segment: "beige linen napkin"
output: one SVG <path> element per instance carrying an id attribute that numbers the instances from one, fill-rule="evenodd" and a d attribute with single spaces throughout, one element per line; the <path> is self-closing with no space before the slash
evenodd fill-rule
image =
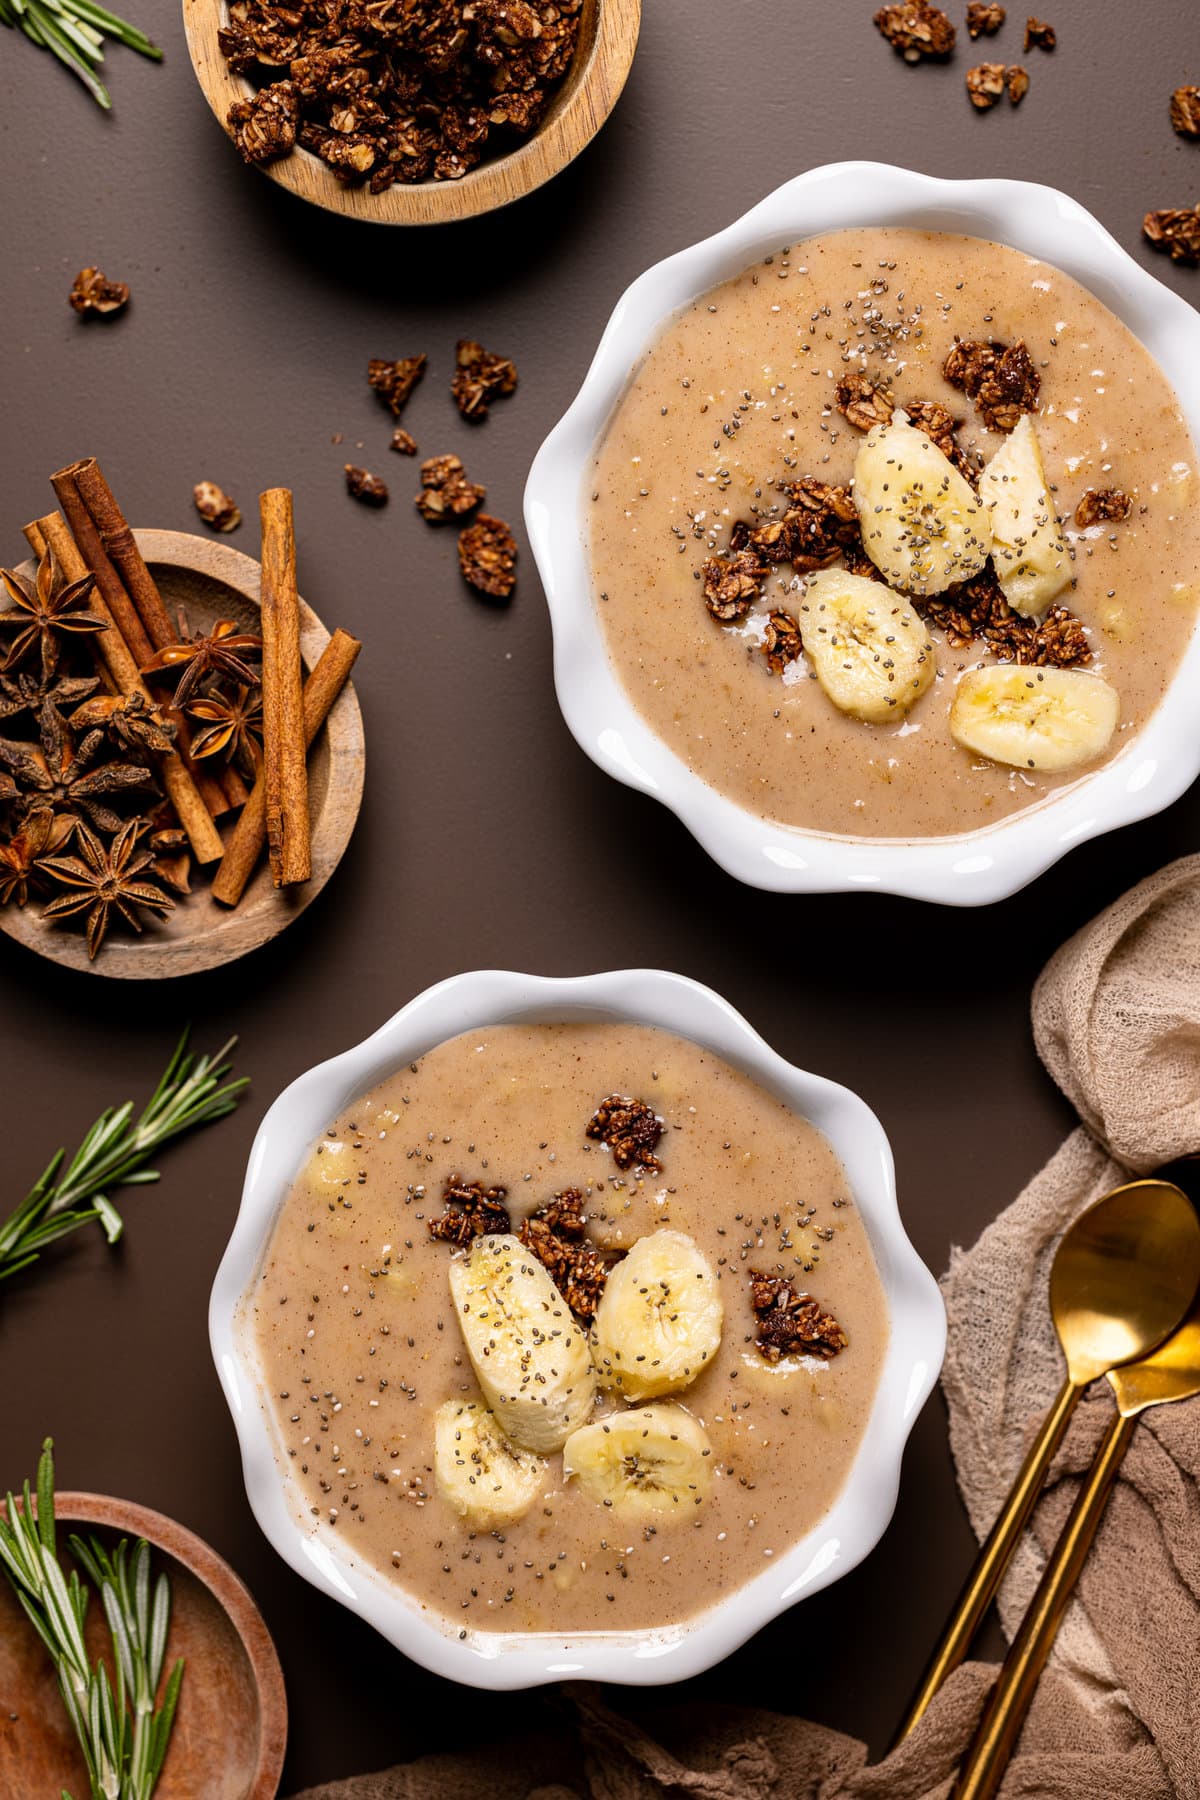
<path id="1" fill-rule="evenodd" d="M 1088 1203 L 1127 1176 L 1200 1149 L 1200 855 L 1180 860 L 1136 887 L 1070 940 L 1046 966 L 1032 997 L 1035 1040 L 1045 1065 L 1079 1112 L 1082 1125 L 969 1252 L 955 1251 L 943 1283 L 950 1329 L 943 1383 L 960 1486 L 977 1534 L 986 1533 L 1063 1372 L 1046 1302 L 1049 1263 L 1061 1232 Z M 1152 1411 L 1139 1426 L 1002 1792 L 1006 1800 L 1200 1800 L 1200 1401 Z M 911 1738 L 880 1765 L 867 1766 L 865 1745 L 817 1725 L 755 1709 L 667 1702 L 631 1721 L 592 1688 L 575 1687 L 538 1706 L 546 1727 L 487 1753 L 430 1757 L 386 1772 L 310 1790 L 296 1800 L 577 1800 L 942 1800 L 994 1671 L 972 1663 L 957 1671 Z M 1029 1597 L 1112 1408 L 1104 1383 L 1086 1397 L 999 1599 L 1002 1619 L 1010 1634 Z"/>

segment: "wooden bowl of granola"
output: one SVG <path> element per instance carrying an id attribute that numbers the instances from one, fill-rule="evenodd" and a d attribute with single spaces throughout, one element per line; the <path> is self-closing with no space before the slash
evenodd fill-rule
<path id="1" fill-rule="evenodd" d="M 273 938 L 317 898 L 336 868 L 348 844 L 359 811 L 364 779 L 363 721 L 353 686 L 347 681 L 312 747 L 308 762 L 311 817 L 312 879 L 289 889 L 275 889 L 264 856 L 235 908 L 222 907 L 208 891 L 217 865 L 190 865 L 190 892 L 172 891 L 173 907 L 161 921 L 145 914 L 141 936 L 114 921 L 93 960 L 78 919 L 47 921 L 42 914 L 55 889 L 31 886 L 26 904 L 0 904 L 0 931 L 37 953 L 69 967 L 115 978 L 158 980 L 195 973 L 229 963 Z M 191 631 L 210 632 L 218 620 L 233 620 L 242 632 L 259 630 L 260 565 L 228 544 L 174 531 L 138 530 L 133 533 L 173 618 L 182 607 Z M 331 636 L 311 608 L 301 599 L 301 655 L 306 672 L 312 669 Z M 226 840 L 237 814 L 233 811 L 216 821 Z M 23 580 L 32 581 L 37 566 L 30 560 L 16 571 Z M 12 729 L 0 724 L 0 736 Z"/>
<path id="2" fill-rule="evenodd" d="M 469 35 L 475 76 L 460 98 L 445 102 L 445 64 L 440 64 L 438 102 L 422 100 L 418 62 L 402 98 L 388 93 L 389 151 L 371 133 L 362 102 L 377 110 L 377 89 L 343 85 L 360 71 L 332 61 L 344 53 L 345 38 L 296 59 L 301 46 L 288 31 L 260 23 L 269 5 L 247 22 L 238 0 L 183 0 L 184 26 L 192 64 L 209 106 L 245 157 L 299 198 L 354 218 L 394 225 L 436 224 L 476 216 L 516 201 L 549 180 L 585 148 L 612 112 L 632 65 L 640 28 L 642 0 L 446 0 L 446 21 L 457 37 L 443 48 L 455 72 L 467 67 L 456 41 Z M 540 56 L 551 75 L 539 83 Z M 334 173 L 334 162 L 346 169 L 348 181 Z M 302 86 L 288 78 L 299 68 Z M 305 136 L 322 154 L 302 146 Z"/>

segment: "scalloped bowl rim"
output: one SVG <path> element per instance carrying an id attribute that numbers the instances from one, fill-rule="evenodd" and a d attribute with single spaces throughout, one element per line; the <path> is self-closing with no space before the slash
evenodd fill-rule
<path id="1" fill-rule="evenodd" d="M 340 1601 L 416 1662 L 439 1675 L 485 1689 L 524 1688 L 568 1677 L 645 1685 L 677 1681 L 710 1668 L 797 1600 L 828 1585 L 857 1564 L 879 1541 L 894 1511 L 905 1441 L 939 1374 L 945 1345 L 945 1316 L 940 1290 L 905 1234 L 898 1211 L 891 1149 L 877 1117 L 851 1090 L 788 1064 L 717 994 L 686 977 L 657 970 L 628 970 L 560 980 L 489 969 L 454 976 L 421 993 L 364 1042 L 308 1071 L 291 1084 L 267 1111 L 251 1151 L 238 1217 L 214 1283 L 209 1308 L 210 1342 L 237 1433 L 248 1499 L 260 1527 L 286 1563 L 327 1595 Z M 460 1641 L 386 1578 L 355 1562 L 330 1535 L 317 1538 L 299 1523 L 302 1501 L 261 1401 L 263 1380 L 241 1304 L 258 1270 L 279 1208 L 319 1136 L 344 1107 L 404 1064 L 458 1033 L 507 1022 L 609 1019 L 654 1024 L 705 1045 L 777 1093 L 823 1131 L 839 1156 L 866 1226 L 886 1294 L 891 1334 L 869 1420 L 845 1483 L 825 1517 L 754 1579 L 682 1626 L 628 1633 L 480 1634 Z"/>
<path id="2" fill-rule="evenodd" d="M 980 906 L 1008 896 L 1036 878 L 1076 844 L 1159 811 L 1179 797 L 1200 773 L 1200 724 L 1191 695 L 1200 687 L 1200 625 L 1156 710 L 1114 760 L 1048 799 L 993 826 L 945 838 L 868 840 L 783 826 L 755 815 L 702 780 L 649 726 L 626 693 L 603 642 L 587 564 L 586 480 L 599 441 L 632 373 L 665 324 L 690 301 L 787 243 L 843 228 L 906 225 L 983 237 L 1038 258 L 1076 279 L 1128 326 L 1168 376 L 1196 445 L 1200 443 L 1200 314 L 1137 263 L 1080 203 L 1053 188 L 1014 179 L 939 179 L 881 163 L 845 162 L 810 170 L 783 185 L 727 228 L 659 262 L 634 281 L 617 303 L 578 394 L 534 459 L 525 489 L 525 521 L 553 623 L 555 685 L 562 714 L 580 747 L 606 772 L 668 806 L 723 869 L 748 884 L 781 892 L 833 892 L 864 888 L 943 903 Z"/>

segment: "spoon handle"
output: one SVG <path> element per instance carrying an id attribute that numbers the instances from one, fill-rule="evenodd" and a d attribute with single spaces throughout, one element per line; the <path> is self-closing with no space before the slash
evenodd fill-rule
<path id="1" fill-rule="evenodd" d="M 922 1683 L 894 1742 L 899 1743 L 913 1730 L 946 1678 L 963 1660 L 983 1618 L 993 1600 L 1044 1483 L 1045 1474 L 1061 1442 L 1083 1388 L 1066 1379 L 1024 1461 L 1008 1497 L 982 1549 L 923 1678 Z"/>
<path id="2" fill-rule="evenodd" d="M 1040 1581 L 1039 1586 L 1005 1660 L 953 1789 L 952 1800 L 989 1800 L 999 1788 L 1065 1610 L 1089 1550 L 1136 1423 L 1136 1415 L 1117 1415 L 1108 1429 Z"/>

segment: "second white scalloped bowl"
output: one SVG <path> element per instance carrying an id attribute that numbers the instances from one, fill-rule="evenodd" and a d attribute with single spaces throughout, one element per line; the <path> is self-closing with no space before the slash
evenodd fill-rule
<path id="1" fill-rule="evenodd" d="M 438 1674 L 478 1687 L 514 1690 L 569 1677 L 648 1685 L 681 1680 L 713 1666 L 777 1614 L 844 1575 L 878 1543 L 894 1509 L 905 1440 L 939 1374 L 945 1343 L 945 1316 L 939 1289 L 904 1233 L 896 1202 L 892 1155 L 882 1128 L 866 1104 L 849 1090 L 787 1064 L 721 997 L 687 978 L 655 970 L 638 970 L 554 980 L 493 970 L 459 975 L 422 993 L 365 1042 L 300 1076 L 269 1109 L 252 1148 L 238 1219 L 213 1285 L 209 1316 L 211 1347 L 236 1428 L 250 1504 L 265 1535 L 294 1570 L 364 1619 L 410 1658 Z M 241 1306 L 264 1255 L 278 1211 L 320 1135 L 348 1104 L 396 1070 L 457 1033 L 501 1023 L 606 1019 L 654 1025 L 708 1047 L 776 1094 L 823 1132 L 842 1162 L 871 1243 L 887 1301 L 890 1337 L 866 1429 L 842 1489 L 824 1517 L 754 1580 L 675 1628 L 638 1632 L 472 1634 L 461 1639 L 449 1624 L 440 1625 L 396 1585 L 355 1560 L 345 1543 L 304 1525 L 305 1508 L 262 1402 L 263 1377 Z"/>
<path id="2" fill-rule="evenodd" d="M 596 446 L 632 372 L 668 320 L 691 301 L 782 245 L 843 228 L 901 225 L 984 237 L 1040 258 L 1075 278 L 1125 323 L 1158 361 L 1174 387 L 1195 441 L 1200 442 L 1200 313 L 1142 269 L 1080 204 L 1055 189 L 1014 180 L 940 180 L 887 165 L 858 162 L 822 166 L 787 183 L 726 229 L 652 267 L 625 291 L 610 319 L 579 394 L 535 458 L 525 492 L 525 522 L 552 615 L 556 691 L 565 720 L 579 744 L 603 770 L 669 806 L 715 860 L 738 879 L 762 888 L 798 893 L 868 888 L 951 904 L 976 905 L 998 900 L 1023 887 L 1079 842 L 1157 812 L 1175 800 L 1200 774 L 1200 629 L 1194 635 L 1176 674 L 1153 716 L 1112 762 L 1048 799 L 994 826 L 958 836 L 917 840 L 865 840 L 785 827 L 753 814 L 703 781 L 651 730 L 625 691 L 605 648 L 593 599 L 586 550 L 586 482 Z"/>

